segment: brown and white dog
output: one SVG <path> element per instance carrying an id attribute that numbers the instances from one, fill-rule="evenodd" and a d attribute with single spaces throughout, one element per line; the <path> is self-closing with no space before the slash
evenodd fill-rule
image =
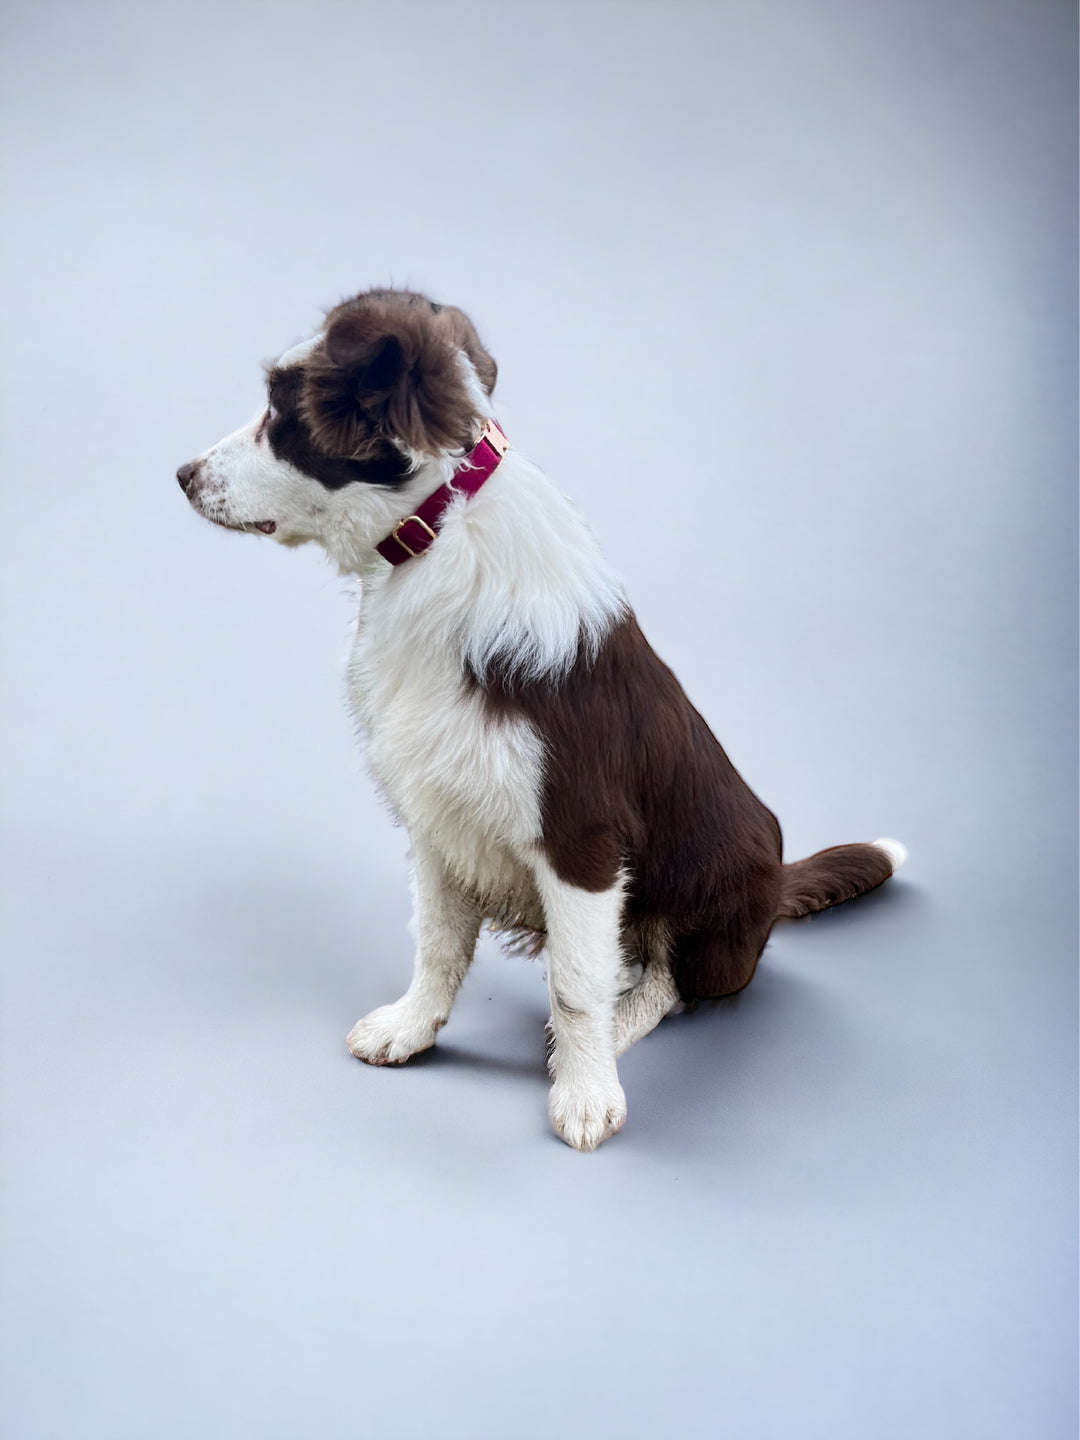
<path id="1" fill-rule="evenodd" d="M 318 336 L 286 352 L 268 372 L 268 403 L 250 423 L 179 469 L 178 480 L 195 509 L 220 526 L 270 535 L 285 545 L 317 541 L 344 572 L 362 577 L 362 607 L 348 670 L 350 697 L 366 738 L 370 766 L 412 839 L 418 940 L 413 981 L 402 998 L 360 1019 L 347 1038 L 352 1054 L 372 1064 L 398 1064 L 433 1044 L 468 969 L 482 922 L 532 935 L 546 947 L 551 1001 L 551 1122 L 566 1143 L 588 1151 L 621 1127 L 627 1114 L 616 1058 L 681 1001 L 732 994 L 749 984 L 775 919 L 824 909 L 879 885 L 903 862 L 904 848 L 896 841 L 842 845 L 785 866 L 779 824 L 743 781 L 669 669 L 653 654 L 592 534 L 572 506 L 491 424 L 496 367 L 464 313 L 406 291 L 372 290 L 336 307 Z"/>

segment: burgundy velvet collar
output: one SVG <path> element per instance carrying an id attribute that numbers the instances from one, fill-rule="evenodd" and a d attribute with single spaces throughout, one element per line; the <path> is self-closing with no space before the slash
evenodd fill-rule
<path id="1" fill-rule="evenodd" d="M 509 441 L 494 419 L 488 419 L 477 443 L 466 456 L 450 481 L 438 488 L 422 502 L 415 512 L 398 521 L 388 536 L 376 546 L 377 552 L 392 565 L 396 566 L 424 553 L 436 539 L 443 514 L 458 495 L 474 496 L 497 468 L 509 447 Z"/>

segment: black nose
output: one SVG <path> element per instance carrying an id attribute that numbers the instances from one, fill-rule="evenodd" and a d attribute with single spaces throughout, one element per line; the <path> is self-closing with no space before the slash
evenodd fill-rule
<path id="1" fill-rule="evenodd" d="M 186 494 L 199 472 L 202 464 L 201 460 L 186 463 L 177 470 L 177 480 Z"/>

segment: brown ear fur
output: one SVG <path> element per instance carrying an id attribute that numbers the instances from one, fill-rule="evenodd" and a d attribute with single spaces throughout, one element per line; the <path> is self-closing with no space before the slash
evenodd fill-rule
<path id="1" fill-rule="evenodd" d="M 464 350 L 473 365 L 486 393 L 490 396 L 494 389 L 497 378 L 497 366 L 495 360 L 482 346 L 476 331 L 468 317 L 458 307 L 443 307 L 439 319 L 445 319 L 458 347 Z"/>
<path id="2" fill-rule="evenodd" d="M 495 383 L 495 364 L 483 349 L 470 322 L 459 310 L 434 308 L 425 298 L 405 292 L 364 293 L 329 313 L 324 344 L 308 360 L 301 407 L 316 443 L 329 454 L 352 454 L 370 442 L 373 431 L 400 439 L 414 449 L 432 454 L 445 449 L 468 448 L 480 424 L 457 353 L 464 348 L 487 390 Z"/>

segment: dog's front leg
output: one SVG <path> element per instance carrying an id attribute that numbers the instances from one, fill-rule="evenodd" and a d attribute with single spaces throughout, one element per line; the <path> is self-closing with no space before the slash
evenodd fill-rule
<path id="1" fill-rule="evenodd" d="M 438 1031 L 446 1024 L 460 985 L 473 957 L 481 920 L 478 904 L 448 872 L 440 859 L 425 843 L 414 840 L 414 896 L 417 945 L 413 980 L 407 992 L 395 1003 L 378 1008 L 357 1022 L 346 1040 L 352 1053 L 369 1064 L 398 1064 L 433 1045 Z"/>
<path id="2" fill-rule="evenodd" d="M 538 859 L 533 866 L 546 920 L 552 1038 L 554 1042 L 551 1064 L 553 1082 L 548 1110 L 555 1133 L 576 1149 L 590 1151 L 621 1127 L 626 1117 L 626 1100 L 617 1075 L 614 1035 L 614 1010 L 621 964 L 620 942 L 623 889 L 621 882 L 605 892 L 588 892 L 562 881 L 544 859 Z"/>

